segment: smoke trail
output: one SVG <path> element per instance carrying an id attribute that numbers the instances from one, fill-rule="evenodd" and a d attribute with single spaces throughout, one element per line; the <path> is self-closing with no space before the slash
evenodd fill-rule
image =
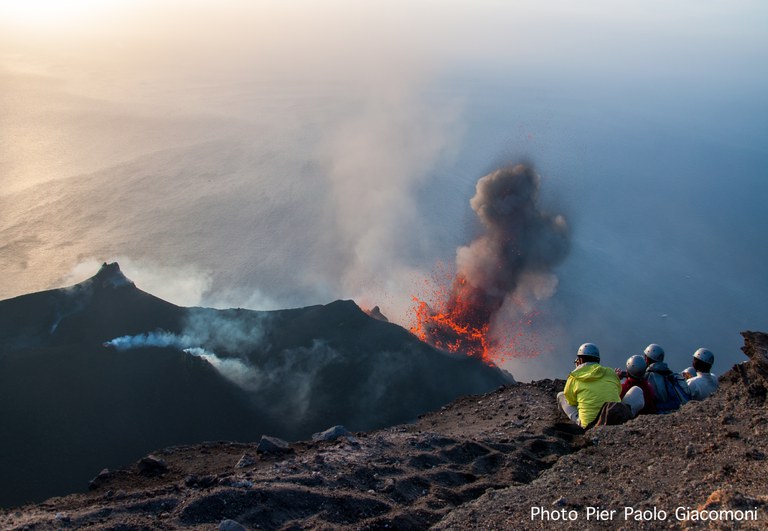
<path id="1" fill-rule="evenodd" d="M 456 274 L 448 290 L 447 299 L 439 308 L 431 308 L 422 302 L 417 310 L 418 322 L 414 330 L 422 338 L 440 347 L 488 359 L 492 349 L 506 347 L 502 343 L 511 339 L 509 335 L 519 335 L 516 331 L 510 332 L 508 324 L 518 321 L 535 307 L 535 302 L 550 297 L 556 288 L 557 278 L 551 270 L 567 256 L 569 245 L 569 233 L 565 218 L 544 213 L 538 206 L 540 178 L 531 167 L 522 164 L 498 170 L 481 178 L 476 185 L 476 193 L 470 202 L 483 228 L 483 233 L 468 245 L 458 248 L 456 256 Z"/>
<path id="2" fill-rule="evenodd" d="M 206 360 L 224 377 L 244 389 L 251 390 L 259 387 L 261 378 L 257 370 L 239 358 L 221 358 L 214 353 L 202 347 L 196 338 L 192 335 L 185 334 L 179 335 L 162 330 L 131 336 L 121 336 L 103 344 L 121 351 L 145 347 L 175 348 L 193 356 L 199 357 Z"/>
<path id="3" fill-rule="evenodd" d="M 159 348 L 172 347 L 181 350 L 191 348 L 194 344 L 192 338 L 188 336 L 177 335 L 163 330 L 159 330 L 154 332 L 140 334 L 133 336 L 126 336 L 118 337 L 103 344 L 121 351 L 145 347 L 161 347 Z"/>
<path id="4" fill-rule="evenodd" d="M 259 372 L 253 367 L 249 365 L 239 358 L 220 358 L 216 354 L 199 347 L 187 348 L 182 350 L 186 353 L 204 359 L 210 364 L 223 376 L 240 387 L 246 390 L 254 390 L 259 387 L 261 378 Z"/>
<path id="5" fill-rule="evenodd" d="M 301 347 L 281 351 L 279 355 L 269 354 L 255 355 L 254 364 L 239 357 L 221 357 L 207 348 L 200 346 L 199 337 L 211 331 L 213 326 L 211 322 L 203 329 L 194 331 L 188 330 L 183 334 L 176 334 L 163 330 L 131 336 L 121 336 L 103 344 L 121 351 L 145 347 L 166 347 L 178 349 L 190 355 L 204 359 L 224 377 L 241 388 L 252 393 L 254 400 L 269 404 L 270 409 L 297 423 L 305 421 L 314 401 L 323 400 L 328 391 L 325 386 L 328 370 L 342 359 L 337 351 L 321 341 L 315 340 L 311 347 Z M 238 324 L 235 319 L 218 319 L 222 322 L 228 322 L 228 326 L 218 332 L 220 338 L 229 331 L 233 333 L 229 345 L 245 346 L 243 331 L 248 327 L 243 323 Z M 258 345 L 251 342 L 249 351 Z M 204 321 L 196 319 L 198 325 Z"/>

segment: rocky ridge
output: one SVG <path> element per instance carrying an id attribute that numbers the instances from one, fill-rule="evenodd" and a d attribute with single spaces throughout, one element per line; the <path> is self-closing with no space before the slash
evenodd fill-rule
<path id="1" fill-rule="evenodd" d="M 366 431 L 407 422 L 464 395 L 488 392 L 514 380 L 510 375 L 479 360 L 435 350 L 401 327 L 366 315 L 353 301 L 335 301 L 328 304 L 286 310 L 262 311 L 179 307 L 141 290 L 124 276 L 117 264 L 105 264 L 95 276 L 75 285 L 0 301 L 0 415 L 3 425 L 0 459 L 0 507 L 12 507 L 86 489 L 88 480 L 104 467 L 117 468 L 159 448 L 211 440 L 254 441 L 267 434 L 292 441 L 307 439 L 334 424 L 343 424 L 355 431 Z"/>
<path id="2" fill-rule="evenodd" d="M 411 423 L 368 433 L 349 433 L 339 427 L 309 441 L 290 444 L 267 440 L 251 443 L 217 442 L 163 449 L 126 468 L 102 472 L 91 482 L 92 491 L 0 512 L 0 525 L 5 529 L 79 528 L 84 529 L 419 529 L 511 529 L 532 528 L 599 529 L 720 528 L 763 529 L 768 521 L 766 438 L 768 434 L 768 334 L 746 332 L 744 351 L 751 359 L 722 375 L 720 391 L 704 402 L 695 402 L 670 415 L 640 417 L 620 426 L 598 427 L 586 433 L 565 421 L 554 406 L 554 395 L 565 383 L 561 380 L 509 385 L 485 395 L 464 397 Z M 705 511 L 753 511 L 757 519 L 737 521 L 679 520 L 675 512 L 680 506 L 689 514 Z M 548 512 L 549 518 L 531 517 L 534 507 Z M 626 518 L 625 506 L 635 511 Z"/>

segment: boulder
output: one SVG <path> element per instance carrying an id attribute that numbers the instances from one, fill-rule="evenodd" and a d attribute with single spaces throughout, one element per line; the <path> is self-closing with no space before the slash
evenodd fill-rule
<path id="1" fill-rule="evenodd" d="M 168 471 L 168 464 L 162 459 L 151 454 L 144 457 L 138 462 L 138 468 L 139 474 L 146 476 L 158 476 Z"/>
<path id="2" fill-rule="evenodd" d="M 744 337 L 745 343 L 741 350 L 746 354 L 755 368 L 764 376 L 768 375 L 768 334 L 761 332 L 745 331 L 740 334 Z"/>
<path id="3" fill-rule="evenodd" d="M 332 441 L 342 437 L 351 437 L 351 433 L 342 425 L 336 425 L 322 432 L 319 432 L 312 435 L 312 441 Z"/>
<path id="4" fill-rule="evenodd" d="M 102 471 L 89 482 L 89 490 L 93 490 L 97 489 L 103 485 L 111 476 L 111 474 L 108 468 L 104 468 Z"/>
<path id="5" fill-rule="evenodd" d="M 258 454 L 277 455 L 284 454 L 293 452 L 293 451 L 288 442 L 278 438 L 269 436 L 262 436 L 256 450 Z"/>
<path id="6" fill-rule="evenodd" d="M 236 464 L 234 468 L 245 468 L 253 466 L 256 462 L 256 458 L 249 454 L 245 452 Z"/>

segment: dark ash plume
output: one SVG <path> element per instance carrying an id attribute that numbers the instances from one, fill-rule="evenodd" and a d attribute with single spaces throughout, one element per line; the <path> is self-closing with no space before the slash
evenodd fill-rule
<path id="1" fill-rule="evenodd" d="M 538 207 L 540 177 L 529 167 L 521 164 L 511 168 L 500 169 L 480 179 L 476 187 L 476 193 L 469 203 L 484 226 L 486 232 L 467 247 L 460 248 L 457 252 L 458 277 L 453 289 L 454 297 L 466 297 L 483 303 L 483 311 L 493 313 L 500 307 L 506 297 L 515 292 L 525 272 L 548 273 L 566 257 L 569 249 L 569 233 L 564 217 L 545 214 Z"/>
<path id="2" fill-rule="evenodd" d="M 567 255 L 569 248 L 569 233 L 566 221 L 562 216 L 544 213 L 538 205 L 540 178 L 530 166 L 522 164 L 498 170 L 481 178 L 476 185 L 476 193 L 470 203 L 483 227 L 483 233 L 468 245 L 458 249 L 456 259 L 456 275 L 450 288 L 444 311 L 432 311 L 432 315 L 426 319 L 424 338 L 439 346 L 452 345 L 451 350 L 460 350 L 485 359 L 503 336 L 504 321 L 518 319 L 530 310 L 535 300 L 547 298 L 554 292 L 557 280 L 552 271 Z"/>

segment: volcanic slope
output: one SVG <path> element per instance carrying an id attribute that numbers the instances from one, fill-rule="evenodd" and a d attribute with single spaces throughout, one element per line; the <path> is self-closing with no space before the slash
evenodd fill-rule
<path id="1" fill-rule="evenodd" d="M 745 345 L 741 348 L 750 360 L 737 365 L 720 377 L 720 389 L 704 402 L 689 402 L 676 413 L 660 416 L 641 416 L 623 425 L 598 427 L 588 432 L 585 448 L 564 457 L 532 483 L 486 493 L 478 499 L 457 509 L 436 525 L 436 529 L 604 529 L 700 529 L 768 529 L 768 400 L 768 334 L 744 331 Z M 726 520 L 702 520 L 713 512 L 756 510 L 758 519 Z M 576 520 L 531 518 L 533 507 L 540 507 L 548 511 L 575 511 Z M 589 507 L 617 510 L 613 519 L 586 519 Z"/>
<path id="2" fill-rule="evenodd" d="M 0 502 L 5 507 L 86 489 L 89 480 L 103 468 L 120 466 L 158 448 L 213 440 L 254 441 L 265 433 L 295 441 L 336 423 L 356 430 L 370 430 L 411 420 L 462 395 L 487 392 L 513 380 L 508 374 L 470 358 L 450 355 L 425 345 L 401 327 L 371 318 L 350 301 L 337 301 L 326 305 L 267 312 L 178 307 L 142 291 L 126 278 L 116 264 L 105 264 L 95 276 L 75 286 L 0 301 L 0 417 L 3 421 Z"/>
<path id="3" fill-rule="evenodd" d="M 721 377 L 719 391 L 704 402 L 692 402 L 670 415 L 640 417 L 620 426 L 600 427 L 586 432 L 564 420 L 554 405 L 556 392 L 564 386 L 562 380 L 504 386 L 486 395 L 463 397 L 420 418 L 417 422 L 366 433 L 337 433 L 337 439 L 294 443 L 287 447 L 266 443 L 214 443 L 166 448 L 128 467 L 103 472 L 92 482 L 92 491 L 0 512 L 0 525 L 5 529 L 46 529 L 56 527 L 91 529 L 216 529 L 239 529 L 233 521 L 248 529 L 508 529 L 656 529 L 665 528 L 764 529 L 768 521 L 766 438 L 768 434 L 768 334 L 745 333 L 745 351 L 751 360 L 738 365 Z M 758 519 L 740 522 L 678 522 L 673 512 L 677 506 L 708 510 L 756 510 Z M 575 522 L 531 520 L 531 507 L 578 512 Z M 636 510 L 666 510 L 669 519 L 638 522 L 621 518 L 625 505 Z M 608 521 L 585 520 L 587 507 L 617 510 L 616 520 Z"/>
<path id="4" fill-rule="evenodd" d="M 621 426 L 602 427 L 586 432 L 562 420 L 554 405 L 555 394 L 563 385 L 563 380 L 511 385 L 482 396 L 464 397 L 412 423 L 367 433 L 341 434 L 337 439 L 295 443 L 286 448 L 261 444 L 214 443 L 168 448 L 129 467 L 101 473 L 92 483 L 93 492 L 49 500 L 44 504 L 23 507 L 0 514 L 0 524 L 9 529 L 44 529 L 54 526 L 101 529 L 130 528 L 177 529 L 210 529 L 230 519 L 250 529 L 422 529 L 432 526 L 437 529 L 584 529 L 601 528 L 650 529 L 669 528 L 764 529 L 768 519 L 768 500 L 765 489 L 766 465 L 764 441 L 768 427 L 765 396 L 768 389 L 768 334 L 745 333 L 748 362 L 736 366 L 721 378 L 721 389 L 707 401 L 690 403 L 671 415 L 641 417 Z M 710 510 L 756 510 L 758 520 L 722 523 L 678 522 L 672 515 L 676 506 Z M 623 508 L 667 510 L 668 521 L 586 521 L 586 508 L 599 507 L 623 513 Z M 580 516 L 573 522 L 531 520 L 534 505 L 553 510 L 575 510 Z"/>

